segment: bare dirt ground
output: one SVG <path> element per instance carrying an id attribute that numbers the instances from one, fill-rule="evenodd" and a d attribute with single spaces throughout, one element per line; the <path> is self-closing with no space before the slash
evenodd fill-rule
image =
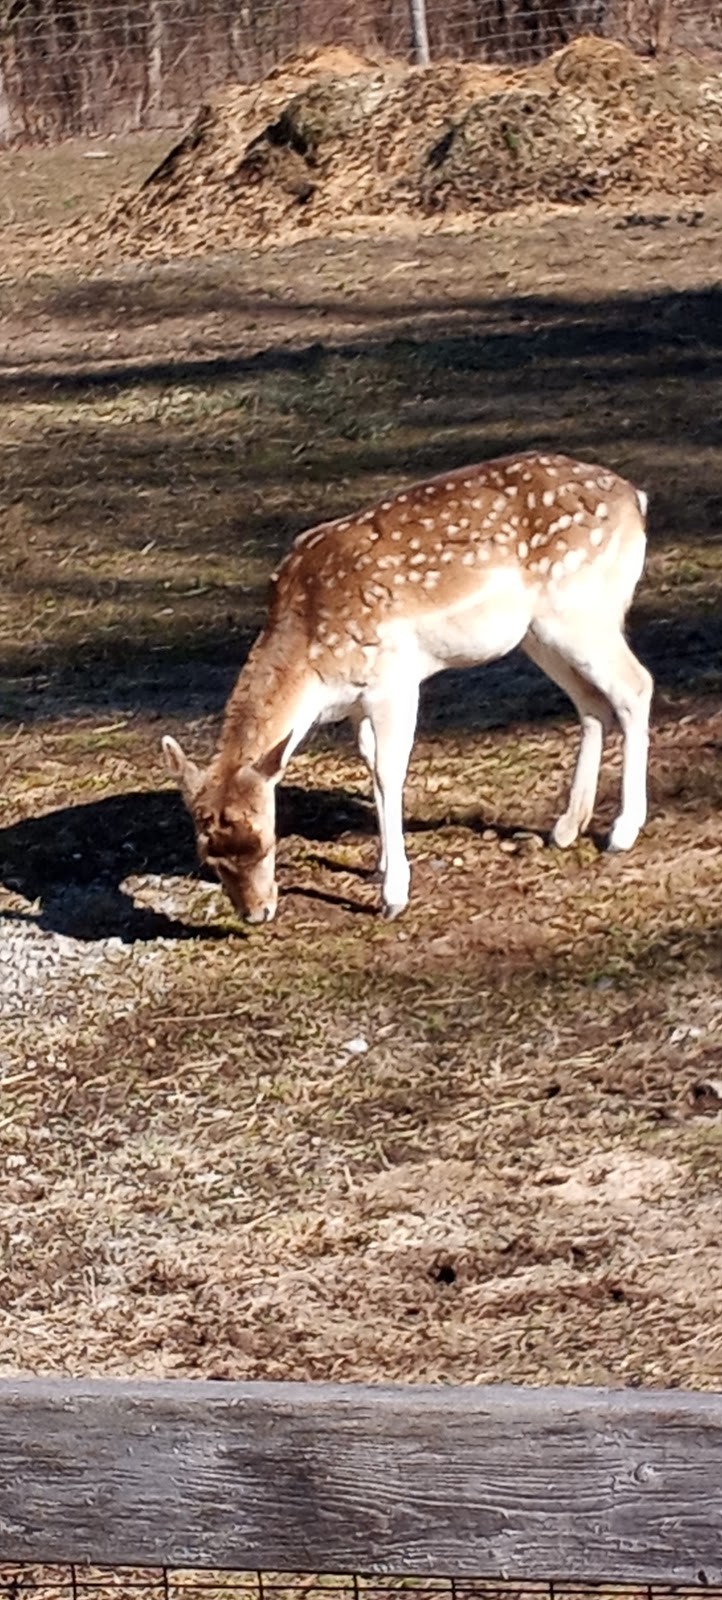
<path id="1" fill-rule="evenodd" d="M 721 202 L 515 217 L 464 235 L 306 244 L 148 265 L 56 257 L 39 230 L 88 204 L 86 169 L 97 191 L 154 163 L 145 145 L 88 161 L 82 149 L 0 157 L 7 221 L 0 293 L 2 453 L 0 956 L 0 1370 L 78 1373 L 718 1385 L 721 1381 L 722 885 L 719 821 L 722 769 L 720 341 Z M 414 900 L 404 922 L 386 926 L 375 915 L 373 819 L 357 758 L 344 737 L 317 739 L 295 760 L 282 798 L 281 913 L 270 931 L 238 928 L 217 888 L 197 875 L 188 827 L 159 758 L 160 733 L 172 730 L 200 756 L 209 751 L 222 703 L 264 610 L 266 574 L 300 528 L 429 471 L 532 445 L 559 448 L 621 468 L 651 492 L 649 567 L 632 620 L 634 643 L 657 677 L 649 828 L 630 858 L 606 859 L 597 846 L 613 809 L 620 749 L 608 746 L 595 837 L 564 855 L 544 847 L 573 761 L 576 733 L 567 703 L 519 660 L 429 685 L 406 798 Z"/>

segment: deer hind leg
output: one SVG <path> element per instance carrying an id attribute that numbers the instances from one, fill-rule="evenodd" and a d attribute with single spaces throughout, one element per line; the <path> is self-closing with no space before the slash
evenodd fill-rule
<path id="1" fill-rule="evenodd" d="M 622 787 L 622 808 L 611 830 L 607 848 L 612 851 L 626 850 L 632 847 L 647 817 L 647 795 L 646 790 L 649 738 L 649 715 L 653 689 L 653 681 L 647 669 L 641 664 L 620 634 L 615 675 L 607 691 L 622 730 L 624 743 Z"/>
<path id="2" fill-rule="evenodd" d="M 552 831 L 552 842 L 561 849 L 570 846 L 590 825 L 594 809 L 604 738 L 614 724 L 611 702 L 558 649 L 528 633 L 521 648 L 538 667 L 568 695 L 575 707 L 581 724 L 581 740 L 567 808 L 557 821 Z"/>
<path id="3" fill-rule="evenodd" d="M 380 792 L 376 776 L 376 739 L 372 722 L 369 716 L 363 715 L 354 719 L 359 753 L 371 776 L 376 814 L 380 818 L 382 805 Z M 383 878 L 386 868 L 385 843 L 381 838 L 377 866 L 377 875 Z"/>
<path id="4" fill-rule="evenodd" d="M 646 785 L 649 737 L 648 732 L 649 715 L 653 686 L 652 678 L 630 649 L 620 629 L 616 625 L 586 638 L 557 637 L 553 642 L 556 648 L 584 679 L 610 703 L 623 734 L 622 807 L 609 835 L 608 848 L 613 851 L 631 849 L 646 818 L 647 810 Z"/>
<path id="5" fill-rule="evenodd" d="M 364 742 L 373 762 L 372 772 L 381 844 L 382 899 L 384 914 L 389 920 L 395 917 L 408 905 L 410 873 L 403 835 L 403 788 L 415 733 L 418 707 L 418 684 L 399 687 L 393 697 L 372 700 L 368 706 L 369 731 L 363 734 Z M 359 726 L 359 742 L 361 738 L 362 722 Z"/>

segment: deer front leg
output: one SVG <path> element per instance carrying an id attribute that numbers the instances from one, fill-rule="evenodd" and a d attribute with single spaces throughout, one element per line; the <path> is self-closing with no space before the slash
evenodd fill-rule
<path id="1" fill-rule="evenodd" d="M 410 870 L 405 848 L 403 829 L 403 788 L 415 732 L 418 707 L 418 683 L 397 687 L 393 698 L 372 701 L 367 708 L 373 737 L 373 777 L 381 843 L 382 899 L 384 917 L 392 920 L 405 909 L 409 896 Z"/>

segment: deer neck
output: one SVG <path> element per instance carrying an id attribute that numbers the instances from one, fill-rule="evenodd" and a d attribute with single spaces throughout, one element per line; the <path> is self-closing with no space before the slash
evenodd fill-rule
<path id="1" fill-rule="evenodd" d="M 265 629 L 252 648 L 227 704 L 216 759 L 221 769 L 237 771 L 239 767 L 260 763 L 282 744 L 287 744 L 284 763 L 318 715 L 318 678 L 308 664 L 305 642 L 298 628 Z"/>

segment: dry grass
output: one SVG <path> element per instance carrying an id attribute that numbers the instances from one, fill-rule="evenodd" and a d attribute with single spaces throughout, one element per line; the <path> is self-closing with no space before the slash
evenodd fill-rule
<path id="1" fill-rule="evenodd" d="M 459 238 L 244 254 L 163 268 L 46 269 L 0 283 L 7 363 L 0 373 L 4 466 L 5 571 L 0 608 L 0 657 L 9 688 L 2 738 L 0 1012 L 2 1016 L 0 1368 L 67 1372 L 719 1384 L 721 1000 L 720 995 L 722 724 L 719 611 L 721 473 L 716 441 L 720 211 L 622 228 L 592 213 Z M 375 918 L 372 823 L 360 770 L 345 741 L 321 739 L 295 761 L 283 799 L 282 912 L 270 932 L 239 930 L 214 886 L 197 878 L 187 826 L 158 761 L 159 733 L 169 727 L 201 753 L 263 606 L 266 572 L 300 526 L 425 470 L 542 442 L 600 457 L 652 488 L 652 551 L 633 631 L 658 680 L 649 829 L 630 859 L 605 860 L 593 840 L 562 856 L 542 845 L 573 761 L 575 736 L 565 703 L 519 662 L 429 687 L 407 795 L 415 897 L 404 923 L 388 927 Z M 620 751 L 611 743 L 599 808 L 600 833 L 612 814 Z M 2 157 L 11 194 L 15 158 Z"/>

